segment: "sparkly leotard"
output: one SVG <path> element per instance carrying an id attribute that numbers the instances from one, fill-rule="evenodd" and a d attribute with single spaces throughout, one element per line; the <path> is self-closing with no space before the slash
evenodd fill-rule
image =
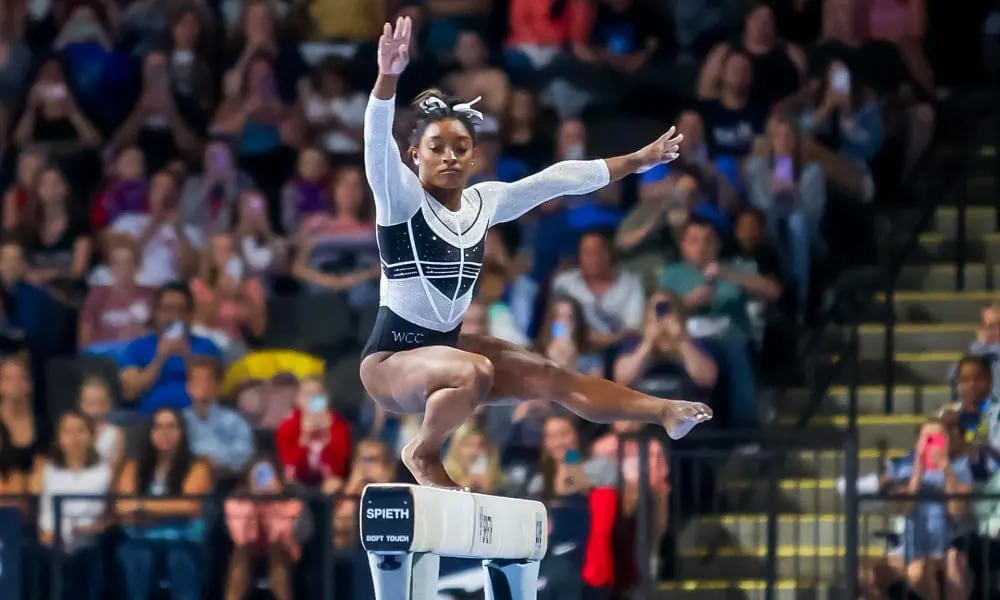
<path id="1" fill-rule="evenodd" d="M 380 286 L 380 312 L 364 354 L 385 350 L 397 351 L 427 345 L 455 345 L 461 322 L 470 304 L 474 285 L 482 267 L 486 233 L 491 226 L 515 219 L 547 200 L 563 196 L 588 193 L 608 185 L 610 176 L 605 160 L 563 161 L 514 183 L 488 182 L 477 184 L 463 191 L 459 211 L 451 211 L 432 198 L 423 188 L 416 175 L 404 165 L 392 134 L 395 100 L 383 100 L 370 96 L 364 122 L 365 167 L 376 205 L 377 238 L 382 266 Z"/>

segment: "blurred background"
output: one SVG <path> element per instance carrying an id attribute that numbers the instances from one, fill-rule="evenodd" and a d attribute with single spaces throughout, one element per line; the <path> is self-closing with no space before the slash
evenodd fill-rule
<path id="1" fill-rule="evenodd" d="M 484 409 L 455 433 L 444 452 L 449 475 L 475 491 L 540 498 L 549 506 L 553 532 L 538 592 L 543 598 L 986 598 L 1000 590 L 1000 476 L 1000 198 L 999 194 L 1000 4 L 991 0 L 0 0 L 0 599 L 372 598 L 366 559 L 357 542 L 357 495 L 368 482 L 410 481 L 397 459 L 420 419 L 386 414 L 367 399 L 358 378 L 359 354 L 377 312 L 380 268 L 362 154 L 363 113 L 376 72 L 374 44 L 385 20 L 409 15 L 417 41 L 399 87 L 396 136 L 403 151 L 414 120 L 408 100 L 431 85 L 466 101 L 482 95 L 477 180 L 517 180 L 559 160 L 603 157 L 636 150 L 675 124 L 685 136 L 681 159 L 588 195 L 553 200 L 489 236 L 483 272 L 463 328 L 522 344 L 573 370 L 599 375 L 657 396 L 707 402 L 717 417 L 680 443 L 637 423 L 588 424 L 538 398 Z M 482 569 L 475 561 L 445 560 L 439 587 L 443 598 L 482 598 Z"/>

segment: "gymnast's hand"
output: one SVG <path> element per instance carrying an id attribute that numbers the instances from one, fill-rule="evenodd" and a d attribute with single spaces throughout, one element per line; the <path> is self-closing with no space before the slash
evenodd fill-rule
<path id="1" fill-rule="evenodd" d="M 672 127 L 657 140 L 635 153 L 637 164 L 634 172 L 643 173 L 658 165 L 671 162 L 679 157 L 679 148 L 683 138 L 683 134 L 676 134 L 676 127 Z"/>
<path id="2" fill-rule="evenodd" d="M 378 50 L 377 61 L 380 74 L 396 77 L 402 73 L 409 61 L 409 48 L 411 40 L 412 22 L 409 17 L 398 17 L 395 27 L 388 23 L 384 25 L 383 32 L 378 41 Z"/>

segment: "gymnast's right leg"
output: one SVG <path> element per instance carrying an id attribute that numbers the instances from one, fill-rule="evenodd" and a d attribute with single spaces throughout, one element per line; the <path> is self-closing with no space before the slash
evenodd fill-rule
<path id="1" fill-rule="evenodd" d="M 476 406 L 485 401 L 493 382 L 493 364 L 485 357 L 446 346 L 429 346 L 398 352 L 377 352 L 366 357 L 362 362 L 360 372 L 362 383 L 371 397 L 388 411 L 405 414 L 424 414 L 422 425 L 416 436 L 404 446 L 400 458 L 420 485 L 447 487 L 458 487 L 445 471 L 441 458 L 441 450 L 449 435 L 471 416 Z"/>

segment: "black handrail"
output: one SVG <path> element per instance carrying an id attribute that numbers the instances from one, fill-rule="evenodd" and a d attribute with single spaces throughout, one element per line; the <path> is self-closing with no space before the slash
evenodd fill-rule
<path id="1" fill-rule="evenodd" d="M 825 336 L 830 326 L 836 324 L 837 318 L 845 309 L 849 310 L 852 322 L 874 307 L 877 291 L 888 292 L 891 286 L 894 295 L 895 283 L 907 258 L 918 245 L 920 233 L 926 228 L 947 189 L 936 189 L 951 184 L 955 178 L 945 176 L 949 172 L 954 172 L 957 161 L 968 160 L 969 148 L 963 148 L 964 152 L 945 147 L 932 152 L 925 162 L 931 166 L 932 173 L 927 176 L 931 186 L 916 186 L 921 192 L 918 205 L 920 213 L 910 230 L 900 237 L 898 228 L 894 224 L 891 230 L 895 239 L 888 239 L 883 235 L 879 236 L 881 259 L 874 272 L 875 276 L 863 284 L 852 282 L 836 286 L 834 301 L 823 315 L 804 346 L 804 353 L 807 361 L 815 355 L 829 353 L 831 349 L 823 346 Z M 831 385 L 841 376 L 852 359 L 849 355 L 850 349 L 848 341 L 841 339 L 840 347 L 832 350 L 838 357 L 824 377 L 816 379 L 814 385 L 810 390 L 810 401 L 799 417 L 797 427 L 805 427 L 816 414 Z M 894 335 L 895 319 L 894 305 L 888 303 L 888 297 L 884 307 L 883 322 L 887 330 L 886 335 Z M 887 400 L 891 403 L 893 382 L 888 380 Z M 883 362 L 893 365 L 894 358 L 887 355 Z M 893 221 L 892 214 L 882 217 L 887 222 Z M 888 378 L 893 369 L 884 369 Z M 897 239 L 903 239 L 903 243 L 897 243 Z M 886 287 L 880 290 L 880 284 Z"/>

